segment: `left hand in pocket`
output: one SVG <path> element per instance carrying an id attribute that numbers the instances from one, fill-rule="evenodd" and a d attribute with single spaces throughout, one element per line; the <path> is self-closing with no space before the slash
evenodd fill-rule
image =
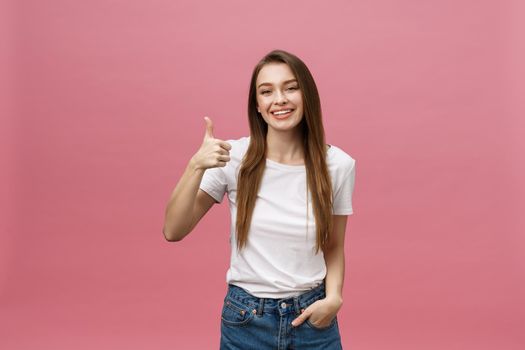
<path id="1" fill-rule="evenodd" d="M 335 298 L 328 298 L 328 297 L 316 301 L 307 307 L 297 318 L 292 321 L 292 325 L 296 327 L 303 323 L 307 319 L 309 318 L 310 323 L 320 328 L 328 327 L 333 319 L 337 314 L 342 305 L 342 300 Z"/>

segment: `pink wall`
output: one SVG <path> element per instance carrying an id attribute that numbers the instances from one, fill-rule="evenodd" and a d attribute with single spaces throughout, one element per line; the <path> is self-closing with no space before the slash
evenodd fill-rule
<path id="1" fill-rule="evenodd" d="M 344 305 L 339 314 L 343 345 L 353 350 L 408 349 L 523 349 L 525 316 L 524 159 L 524 47 L 523 2 L 515 1 L 294 1 L 220 1 L 204 4 L 190 1 L 18 1 L 4 2 L 0 10 L 2 63 L 1 179 L 0 294 L 0 349 L 217 349 L 219 340 L 221 307 L 226 289 L 225 276 L 229 261 L 227 200 L 212 209 L 190 236 L 178 243 L 165 242 L 162 233 L 165 205 L 189 158 L 198 150 L 205 132 L 204 114 L 214 120 L 216 137 L 227 139 L 248 135 L 246 104 L 250 72 L 260 56 L 277 47 L 299 55 L 311 69 L 320 90 L 328 142 L 343 148 L 359 162 L 354 199 L 355 214 L 348 219 Z"/>

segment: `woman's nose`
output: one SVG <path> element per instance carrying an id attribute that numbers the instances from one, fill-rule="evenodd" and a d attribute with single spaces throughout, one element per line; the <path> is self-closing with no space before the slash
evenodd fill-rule
<path id="1" fill-rule="evenodd" d="M 282 102 L 286 103 L 287 102 L 286 98 L 284 94 L 280 92 L 277 92 L 276 98 L 276 102 L 279 104 L 284 103 Z"/>

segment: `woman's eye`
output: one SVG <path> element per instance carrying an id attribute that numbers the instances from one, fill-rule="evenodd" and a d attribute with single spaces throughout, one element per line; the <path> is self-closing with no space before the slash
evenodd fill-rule
<path id="1" fill-rule="evenodd" d="M 272 91 L 266 90 L 262 91 L 261 90 L 261 94 L 263 94 L 263 95 L 267 93 L 269 93 Z M 298 90 L 298 87 L 290 87 L 286 90 Z"/>

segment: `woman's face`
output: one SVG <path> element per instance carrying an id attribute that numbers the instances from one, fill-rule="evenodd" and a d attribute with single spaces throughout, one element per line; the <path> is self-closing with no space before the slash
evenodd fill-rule
<path id="1" fill-rule="evenodd" d="M 303 104 L 302 95 L 297 81 L 288 65 L 284 63 L 271 63 L 265 65 L 259 72 L 256 82 L 256 91 L 257 109 L 270 128 L 281 131 L 290 130 L 294 129 L 300 122 L 303 117 Z M 292 110 L 284 114 L 274 114 L 275 111 Z"/>

